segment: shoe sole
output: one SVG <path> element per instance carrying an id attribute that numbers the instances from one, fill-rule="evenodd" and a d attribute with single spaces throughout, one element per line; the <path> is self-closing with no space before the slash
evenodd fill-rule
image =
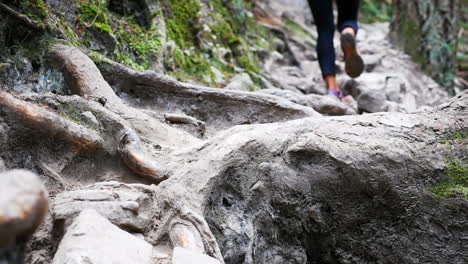
<path id="1" fill-rule="evenodd" d="M 356 45 L 355 38 L 350 34 L 346 33 L 341 35 L 341 46 L 344 53 L 345 63 L 345 72 L 352 78 L 357 78 L 363 73 L 364 69 L 364 63 L 361 57 L 358 53 L 356 49 Z"/>

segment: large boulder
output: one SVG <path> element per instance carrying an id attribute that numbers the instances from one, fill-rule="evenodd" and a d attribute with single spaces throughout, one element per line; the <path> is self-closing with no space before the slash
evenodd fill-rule
<path id="1" fill-rule="evenodd" d="M 77 217 L 64 236 L 53 259 L 53 264 L 85 263 L 92 264 L 126 264 L 130 263 L 149 264 L 153 264 L 153 250 L 151 245 L 142 239 L 136 237 L 118 228 L 94 210 L 86 209 Z"/>
<path id="2" fill-rule="evenodd" d="M 382 113 L 345 117 L 306 118 L 289 122 L 235 127 L 220 133 L 203 145 L 188 153 L 189 161 L 169 179 L 161 183 L 155 190 L 160 196 L 177 204 L 182 204 L 204 215 L 219 244 L 226 263 L 266 263 L 270 264 L 297 263 L 369 263 L 370 258 L 375 263 L 444 263 L 448 258 L 453 263 L 462 264 L 468 258 L 465 241 L 468 215 L 467 202 L 462 193 L 440 202 L 431 190 L 444 187 L 444 182 L 454 180 L 446 162 L 457 160 L 460 172 L 466 172 L 466 148 L 451 136 L 455 133 L 466 133 L 468 112 L 466 105 L 468 98 L 466 93 L 459 98 L 438 108 L 412 114 L 394 113 Z"/>

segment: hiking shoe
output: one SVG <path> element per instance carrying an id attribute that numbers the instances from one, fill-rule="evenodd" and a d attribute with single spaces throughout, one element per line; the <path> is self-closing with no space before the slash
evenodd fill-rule
<path id="1" fill-rule="evenodd" d="M 351 33 L 342 33 L 340 38 L 342 50 L 343 50 L 345 63 L 345 72 L 352 78 L 356 78 L 360 76 L 364 70 L 364 63 L 361 57 L 358 53 L 356 48 L 356 44 L 355 37 Z"/>
<path id="2" fill-rule="evenodd" d="M 327 90 L 327 95 L 334 96 L 340 100 L 343 98 L 343 93 L 340 91 L 335 90 L 331 89 Z"/>

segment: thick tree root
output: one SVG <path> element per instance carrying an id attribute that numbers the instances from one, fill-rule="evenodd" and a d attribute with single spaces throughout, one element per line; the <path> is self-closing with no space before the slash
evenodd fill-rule
<path id="1" fill-rule="evenodd" d="M 79 153 L 82 152 L 93 152 L 102 147 L 103 141 L 99 135 L 92 131 L 84 128 L 72 122 L 49 110 L 44 107 L 40 107 L 20 100 L 5 92 L 0 92 L 0 106 L 5 110 L 13 114 L 27 127 L 43 133 L 49 137 L 61 139 L 72 145 L 74 150 Z"/>
<path id="2" fill-rule="evenodd" d="M 63 67 L 64 74 L 66 83 L 74 94 L 87 98 L 101 101 L 105 100 L 105 104 L 110 104 L 117 107 L 120 103 L 120 100 L 109 85 L 103 78 L 99 70 L 90 58 L 83 53 L 78 48 L 59 44 L 49 46 L 49 57 L 61 67 Z"/>
<path id="3" fill-rule="evenodd" d="M 112 146 L 105 146 L 110 144 L 102 144 L 110 151 L 114 150 L 113 146 L 117 146 L 116 150 L 123 161 L 131 171 L 143 177 L 152 182 L 156 183 L 160 182 L 168 177 L 168 173 L 163 171 L 156 166 L 156 160 L 152 159 L 142 150 L 146 149 L 135 131 L 128 122 L 112 112 L 108 110 L 98 103 L 94 102 L 78 97 L 68 97 L 53 95 L 23 94 L 21 98 L 51 106 L 56 106 L 61 103 L 71 109 L 77 110 L 81 112 L 92 112 L 98 121 L 105 128 L 101 131 L 108 131 L 111 135 L 103 135 L 103 137 L 110 136 Z M 58 105 L 59 110 L 64 111 L 65 116 L 68 113 Z"/>
<path id="4" fill-rule="evenodd" d="M 50 57 L 63 67 L 66 81 L 73 93 L 79 95 L 84 98 L 91 99 L 99 102 L 114 113 L 122 113 L 145 120 L 152 120 L 147 116 L 140 112 L 125 105 L 116 95 L 110 86 L 104 79 L 99 70 L 90 58 L 76 48 L 58 44 L 52 45 L 49 49 Z M 119 131 L 114 129 L 114 137 L 118 145 L 118 150 L 123 161 L 133 172 L 152 181 L 159 182 L 165 179 L 168 176 L 161 176 L 160 171 L 157 167 L 155 160 L 151 159 L 143 150 L 140 139 L 135 130 L 126 122 L 114 118 L 113 127 L 120 127 Z"/>
<path id="5" fill-rule="evenodd" d="M 133 129 L 127 128 L 122 130 L 121 135 L 119 138 L 119 145 L 118 149 L 121 157 L 125 164 L 134 172 L 139 175 L 152 181 L 160 182 L 161 181 L 167 179 L 167 175 L 162 173 L 160 169 L 156 165 L 154 161 L 145 154 L 142 150 L 141 140 Z"/>
<path id="6" fill-rule="evenodd" d="M 16 11 L 10 7 L 2 3 L 0 3 L 0 8 L 4 10 L 9 14 L 24 24 L 36 30 L 44 30 L 45 28 L 44 24 L 39 23 L 31 19 L 27 16 L 20 13 Z"/>
<path id="7" fill-rule="evenodd" d="M 130 102 L 134 99 L 138 101 L 138 106 L 161 111 L 166 111 L 172 113 L 182 113 L 193 117 L 206 123 L 207 134 L 241 124 L 254 124 L 276 122 L 320 115 L 311 108 L 296 104 L 282 98 L 274 96 L 248 92 L 228 90 L 213 88 L 181 82 L 167 76 L 148 71 L 140 72 L 133 70 L 105 58 L 101 58 L 98 65 L 107 81 L 116 89 L 127 94 Z"/>

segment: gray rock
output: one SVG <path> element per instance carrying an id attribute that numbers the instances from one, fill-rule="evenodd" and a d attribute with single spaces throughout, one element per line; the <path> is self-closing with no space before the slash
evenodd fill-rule
<path id="1" fill-rule="evenodd" d="M 335 97 L 333 96 L 329 96 L 315 95 L 311 94 L 306 96 L 307 105 L 311 107 L 318 112 L 327 115 L 350 115 L 357 114 L 355 110 L 352 109 L 352 107 L 344 103 Z"/>
<path id="2" fill-rule="evenodd" d="M 357 97 L 358 106 L 359 110 L 360 110 L 371 113 L 386 111 L 387 107 L 386 102 L 386 98 L 385 94 L 383 90 L 369 90 L 360 94 L 358 98 Z"/>
<path id="3" fill-rule="evenodd" d="M 6 171 L 7 168 L 5 162 L 3 161 L 4 160 L 0 158 L 0 173 Z"/>
<path id="4" fill-rule="evenodd" d="M 362 57 L 365 64 L 365 68 L 367 72 L 371 72 L 375 70 L 378 66 L 380 66 L 383 56 L 382 54 L 378 53 L 377 54 L 367 55 L 363 55 Z"/>
<path id="5" fill-rule="evenodd" d="M 413 263 L 418 259 L 442 264 L 451 255 L 456 263 L 462 263 L 468 256 L 464 248 L 466 235 L 457 228 L 466 226 L 466 201 L 462 195 L 439 203 L 428 190 L 447 176 L 444 170 L 447 154 L 464 157 L 466 150 L 454 151 L 440 143 L 440 138 L 466 127 L 468 93 L 463 97 L 445 106 L 416 114 L 382 113 L 341 117 L 317 117 L 272 124 L 237 126 L 219 133 L 200 148 L 186 155 L 202 157 L 174 173 L 173 177 L 157 186 L 155 192 L 162 197 L 176 197 L 178 204 L 183 204 L 202 212 L 215 233 L 226 263 L 260 263 L 264 264 L 303 263 L 366 263 L 370 255 L 376 262 Z M 444 237 L 444 246 L 440 247 L 440 237 Z"/>
<path id="6" fill-rule="evenodd" d="M 0 63 L 0 73 L 3 73 L 1 72 L 8 70 L 11 66 L 12 68 L 12 64 L 10 63 Z"/>
<path id="7" fill-rule="evenodd" d="M 405 112 L 405 111 L 402 107 L 402 106 L 395 102 L 391 101 L 386 101 L 386 111 L 389 112 Z"/>
<path id="8" fill-rule="evenodd" d="M 149 201 L 149 197 L 134 186 L 112 182 L 110 183 L 102 183 L 93 185 L 80 190 L 64 192 L 57 195 L 54 201 L 53 208 L 53 216 L 55 220 L 67 220 L 69 223 L 85 209 L 91 209 L 95 210 L 114 224 L 125 229 L 141 231 L 150 224 L 149 213 L 142 210 Z"/>
<path id="9" fill-rule="evenodd" d="M 350 100 L 351 105 L 347 105 L 346 103 L 342 102 L 335 97 L 312 94 L 306 95 L 286 90 L 274 89 L 266 89 L 258 92 L 273 95 L 281 97 L 291 101 L 295 103 L 310 107 L 316 111 L 322 114 L 329 115 L 351 115 L 356 114 L 356 110 L 353 109 L 353 101 Z"/>
<path id="10" fill-rule="evenodd" d="M 395 76 L 389 76 L 386 81 L 385 90 L 386 96 L 388 100 L 393 102 L 400 103 L 401 103 L 401 93 L 406 90 L 406 88 L 405 81 L 400 78 L 401 77 Z"/>
<path id="11" fill-rule="evenodd" d="M 257 89 L 250 76 L 246 73 L 242 73 L 233 77 L 230 81 L 230 82 L 224 89 L 230 90 L 247 91 L 254 91 Z"/>
<path id="12" fill-rule="evenodd" d="M 53 260 L 52 264 L 84 263 L 95 264 L 110 264 L 108 263 L 121 264 L 135 263 L 144 264 L 153 264 L 152 255 L 152 246 L 148 243 L 122 230 L 115 226 L 94 210 L 88 209 L 80 213 L 62 239 Z"/>
<path id="13" fill-rule="evenodd" d="M 288 100 L 295 103 L 303 105 L 307 105 L 307 101 L 304 96 L 304 94 L 299 93 L 288 90 L 276 89 L 263 89 L 258 91 L 258 93 L 267 94 L 277 96 Z"/>
<path id="14" fill-rule="evenodd" d="M 88 111 L 86 111 L 82 113 L 83 118 L 88 122 L 97 127 L 101 124 L 99 122 L 92 112 Z"/>
<path id="15" fill-rule="evenodd" d="M 342 101 L 347 105 L 353 110 L 357 113 L 358 111 L 358 104 L 354 97 L 350 95 L 348 95 L 343 97 Z"/>
<path id="16" fill-rule="evenodd" d="M 316 90 L 315 86 L 313 82 L 313 77 L 301 71 L 299 68 L 290 66 L 282 66 L 278 67 L 274 67 L 269 73 L 271 79 L 273 83 L 277 83 L 279 88 L 281 88 L 285 90 L 289 90 L 295 92 L 306 93 L 310 93 Z"/>
<path id="17" fill-rule="evenodd" d="M 222 84 L 226 81 L 224 79 L 225 77 L 223 73 L 215 67 L 213 66 L 210 67 L 212 73 L 214 74 L 213 79 L 215 84 Z"/>
<path id="18" fill-rule="evenodd" d="M 412 112 L 416 111 L 417 107 L 416 96 L 413 94 L 409 93 L 406 93 L 402 94 L 402 105 L 408 112 Z"/>
<path id="19" fill-rule="evenodd" d="M 385 88 L 387 78 L 389 74 L 379 73 L 367 73 L 362 75 L 356 79 L 351 79 L 346 82 L 342 90 L 347 94 L 349 94 L 356 98 L 362 93 L 366 91 L 373 90 L 384 90 Z"/>
<path id="20" fill-rule="evenodd" d="M 175 247 L 174 249 L 172 261 L 173 264 L 221 264 L 219 261 L 207 255 L 191 250 L 179 247 Z"/>
<path id="21" fill-rule="evenodd" d="M 47 211 L 48 205 L 48 194 L 43 184 L 37 175 L 27 170 L 11 170 L 0 174 L 0 248 L 12 245 L 17 242 L 22 241 L 30 237 L 42 221 Z"/>

